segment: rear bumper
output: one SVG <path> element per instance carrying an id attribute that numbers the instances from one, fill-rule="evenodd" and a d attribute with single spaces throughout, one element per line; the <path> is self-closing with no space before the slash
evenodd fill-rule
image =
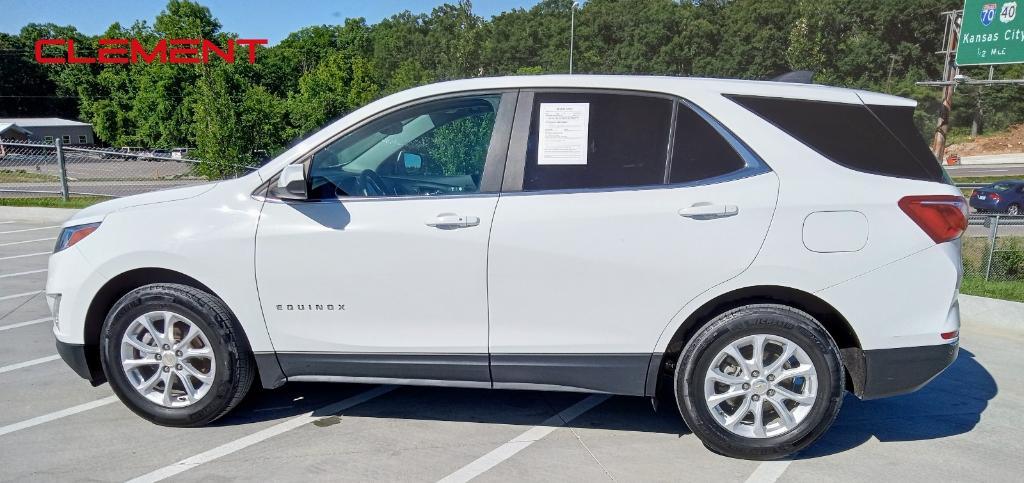
<path id="1" fill-rule="evenodd" d="M 975 198 L 971 198 L 968 203 L 970 207 L 974 208 L 979 211 L 1001 211 L 1006 208 L 1001 207 L 999 203 L 987 200 L 979 200 Z"/>
<path id="2" fill-rule="evenodd" d="M 848 364 L 854 383 L 856 395 L 862 399 L 874 399 L 899 395 L 916 391 L 928 383 L 954 362 L 958 354 L 959 348 L 958 340 L 948 344 L 913 347 L 862 351 L 862 365 L 856 370 Z"/>
<path id="3" fill-rule="evenodd" d="M 56 344 L 57 351 L 65 363 L 76 373 L 83 378 L 87 380 L 94 386 L 101 384 L 106 380 L 98 361 L 89 355 L 97 352 L 89 349 L 84 345 L 73 344 L 62 342 L 57 339 Z"/>

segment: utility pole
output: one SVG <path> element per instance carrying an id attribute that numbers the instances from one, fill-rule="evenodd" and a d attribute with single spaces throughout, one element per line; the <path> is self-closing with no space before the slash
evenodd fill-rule
<path id="1" fill-rule="evenodd" d="M 573 62 L 574 40 L 574 24 L 575 12 L 579 5 L 579 3 L 574 1 L 571 6 L 571 14 L 570 37 L 569 67 L 569 74 L 571 75 L 573 72 Z"/>
<path id="2" fill-rule="evenodd" d="M 955 55 L 957 47 L 963 11 L 945 12 L 947 18 L 945 48 L 941 53 L 945 54 L 945 62 L 943 72 L 943 91 L 942 102 L 933 142 L 932 150 L 939 162 L 943 162 L 946 139 L 949 129 L 949 121 L 952 105 L 952 100 L 955 89 L 955 81 L 959 73 Z"/>
<path id="3" fill-rule="evenodd" d="M 890 54 L 890 58 L 891 60 L 888 72 L 887 81 L 887 93 L 892 94 L 891 83 L 892 75 L 897 55 L 893 54 Z"/>

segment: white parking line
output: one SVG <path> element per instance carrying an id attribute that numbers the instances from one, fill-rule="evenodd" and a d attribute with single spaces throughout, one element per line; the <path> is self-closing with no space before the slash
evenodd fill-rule
<path id="1" fill-rule="evenodd" d="M 37 270 L 22 272 L 7 274 L 0 274 L 0 279 L 6 278 L 10 278 L 20 276 L 47 272 L 47 269 L 40 269 L 42 270 Z"/>
<path id="2" fill-rule="evenodd" d="M 37 324 L 47 322 L 52 322 L 54 318 L 50 317 L 38 319 L 23 322 L 0 326 L 0 331 L 3 331 Z"/>
<path id="3" fill-rule="evenodd" d="M 611 396 L 605 395 L 594 395 L 586 398 L 546 420 L 538 426 L 533 427 L 520 435 L 442 479 L 438 482 L 449 483 L 458 483 L 467 482 L 496 466 L 579 416 L 607 400 Z"/>
<path id="4" fill-rule="evenodd" d="M 60 359 L 59 355 L 55 354 L 53 355 L 5 366 L 0 367 L 0 374 L 48 362 Z"/>
<path id="5" fill-rule="evenodd" d="M 15 223 L 15 221 L 0 221 L 0 224 L 10 224 Z"/>
<path id="6" fill-rule="evenodd" d="M 44 252 L 39 252 L 27 254 L 10 256 L 4 257 L 0 257 L 0 260 L 5 260 L 30 257 L 46 255 L 53 254 L 49 251 Z"/>
<path id="7" fill-rule="evenodd" d="M 58 226 L 36 227 L 38 228 L 21 229 L 17 230 L 5 231 L 0 232 L 0 235 L 5 234 L 19 233 L 33 231 L 43 230 L 56 228 L 60 228 L 59 224 Z"/>
<path id="8" fill-rule="evenodd" d="M 37 242 L 48 241 L 52 241 L 56 240 L 56 237 L 52 237 L 48 238 L 37 239 L 21 241 L 14 242 L 0 243 L 0 247 Z"/>
<path id="9" fill-rule="evenodd" d="M 47 414 L 9 425 L 0 427 L 0 436 L 39 425 L 89 410 L 107 405 L 117 401 L 117 396 L 110 396 L 105 398 Z"/>
<path id="10" fill-rule="evenodd" d="M 775 483 L 781 476 L 792 462 L 791 460 L 780 460 L 778 461 L 768 461 L 762 462 L 748 478 L 745 483 Z"/>
<path id="11" fill-rule="evenodd" d="M 198 466 L 228 455 L 286 432 L 303 426 L 325 415 L 333 415 L 357 405 L 368 401 L 394 390 L 395 386 L 380 386 L 335 403 L 330 404 L 306 414 L 301 415 L 206 451 L 133 479 L 128 483 L 156 482 L 171 477 Z"/>
<path id="12" fill-rule="evenodd" d="M 18 298 L 30 296 L 38 294 L 42 292 L 42 290 L 35 291 L 3 296 L 0 297 L 0 301 Z"/>

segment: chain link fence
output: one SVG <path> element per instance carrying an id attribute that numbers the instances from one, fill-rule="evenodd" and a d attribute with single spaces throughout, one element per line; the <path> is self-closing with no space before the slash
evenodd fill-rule
<path id="1" fill-rule="evenodd" d="M 234 165 L 218 166 L 213 170 L 201 170 L 202 161 L 187 158 L 187 151 L 147 150 L 139 148 L 112 148 L 106 149 L 63 146 L 59 139 L 53 144 L 0 140 L 0 197 L 25 197 L 58 196 L 66 199 L 77 196 L 120 197 L 163 189 L 204 183 L 211 180 L 236 177 L 249 172 L 254 168 Z M 200 175 L 200 171 L 223 173 L 213 177 Z"/>
<path id="2" fill-rule="evenodd" d="M 962 240 L 964 277 L 996 282 L 1010 281 L 1015 282 L 1024 282 L 1024 216 L 1015 216 L 992 214 L 974 214 L 969 217 L 969 228 Z"/>

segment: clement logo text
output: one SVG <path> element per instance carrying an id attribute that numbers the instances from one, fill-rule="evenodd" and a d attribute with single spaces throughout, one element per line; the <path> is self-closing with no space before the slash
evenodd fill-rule
<path id="1" fill-rule="evenodd" d="M 204 39 L 159 39 L 152 49 L 148 49 L 137 39 L 105 38 L 98 41 L 99 47 L 96 57 L 82 57 L 76 54 L 74 39 L 39 39 L 35 44 L 35 57 L 37 62 L 45 64 L 86 64 L 99 63 L 103 64 L 154 63 L 191 64 L 208 63 L 212 57 L 217 57 L 228 63 L 234 63 L 236 56 L 236 46 L 240 51 L 245 48 L 249 64 L 255 64 L 257 47 L 268 43 L 268 39 L 229 39 L 223 48 L 210 40 Z M 44 56 L 43 49 L 47 46 L 66 46 L 66 56 Z"/>

